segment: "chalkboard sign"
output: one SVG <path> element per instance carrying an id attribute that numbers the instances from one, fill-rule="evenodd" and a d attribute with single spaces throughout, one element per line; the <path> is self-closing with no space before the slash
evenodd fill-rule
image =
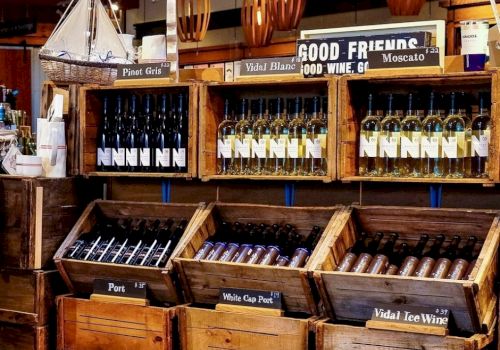
<path id="1" fill-rule="evenodd" d="M 108 295 L 122 297 L 128 297 L 133 298 L 146 299 L 146 295 L 147 285 L 145 282 L 110 279 L 94 279 L 94 294 Z"/>
<path id="2" fill-rule="evenodd" d="M 368 52 L 368 65 L 369 69 L 399 68 L 418 67 L 439 66 L 439 48 L 435 47 L 429 47 L 425 48 L 421 48 L 401 50 L 375 51 Z"/>
<path id="3" fill-rule="evenodd" d="M 450 311 L 444 308 L 412 307 L 407 306 L 395 307 L 392 306 L 388 307 L 376 307 L 373 311 L 371 320 L 376 321 L 381 321 L 427 326 L 444 328 L 448 328 L 448 326 L 450 315 Z"/>
<path id="4" fill-rule="evenodd" d="M 275 309 L 282 309 L 282 300 L 281 293 L 276 291 L 267 291 L 253 290 L 229 288 L 220 288 L 219 303 L 243 306 L 248 306 Z"/>
<path id="5" fill-rule="evenodd" d="M 376 51 L 400 49 L 408 49 L 429 46 L 431 42 L 432 36 L 430 32 L 413 32 L 411 33 L 403 33 L 383 34 L 368 36 L 350 36 L 339 38 L 311 39 L 302 39 L 297 41 L 297 57 L 301 60 L 302 68 L 302 72 L 305 77 L 318 77 L 327 74 L 343 74 L 364 73 L 368 65 L 368 60 L 367 56 L 369 51 Z"/>
<path id="6" fill-rule="evenodd" d="M 168 78 L 170 71 L 170 62 L 163 62 L 161 63 L 132 64 L 128 65 L 118 65 L 117 80 L 141 79 L 162 78 Z"/>

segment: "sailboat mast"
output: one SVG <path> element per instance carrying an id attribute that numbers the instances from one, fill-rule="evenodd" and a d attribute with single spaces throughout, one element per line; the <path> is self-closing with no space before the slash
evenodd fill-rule
<path id="1" fill-rule="evenodd" d="M 88 20 L 87 22 L 90 27 L 88 31 L 88 35 L 87 46 L 86 51 L 88 55 L 88 59 L 90 59 L 90 57 L 92 50 L 95 33 L 96 19 L 96 10 L 95 1 L 101 1 L 99 0 L 89 0 L 89 3 L 90 7 L 88 13 Z"/>

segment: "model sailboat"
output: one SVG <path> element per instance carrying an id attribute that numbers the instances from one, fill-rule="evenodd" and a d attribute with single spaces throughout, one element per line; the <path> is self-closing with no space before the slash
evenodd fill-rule
<path id="1" fill-rule="evenodd" d="M 89 83 L 111 84 L 116 78 L 117 64 L 133 63 L 127 56 L 127 51 L 104 7 L 100 0 L 72 0 L 53 32 L 40 52 L 40 58 L 42 62 L 42 67 L 50 79 L 57 81 Z"/>

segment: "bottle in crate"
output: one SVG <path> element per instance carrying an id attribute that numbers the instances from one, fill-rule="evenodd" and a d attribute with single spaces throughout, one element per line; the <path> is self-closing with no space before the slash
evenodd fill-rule
<path id="1" fill-rule="evenodd" d="M 287 147 L 288 165 L 288 175 L 307 175 L 305 164 L 305 147 L 307 136 L 307 127 L 303 119 L 302 106 L 302 97 L 296 97 L 293 101 L 288 128 L 289 130 L 289 135 Z"/>
<path id="2" fill-rule="evenodd" d="M 442 156 L 444 160 L 444 176 L 451 178 L 460 178 L 464 177 L 464 170 L 465 140 L 465 131 L 466 125 L 464 119 L 456 110 L 456 95 L 453 91 L 450 95 L 450 107 L 448 116 L 443 123 Z"/>
<path id="3" fill-rule="evenodd" d="M 472 150 L 471 165 L 471 176 L 478 178 L 488 178 L 488 170 L 487 166 L 490 137 L 490 118 L 487 107 L 489 98 L 486 93 L 480 93 L 479 98 L 479 113 L 473 121 L 472 126 L 471 146 Z"/>
<path id="4" fill-rule="evenodd" d="M 400 172 L 402 176 L 415 177 L 421 177 L 420 149 L 422 126 L 420 119 L 417 115 L 414 108 L 414 97 L 411 92 L 408 96 L 408 107 L 405 118 L 401 122 L 401 170 Z"/>
<path id="5" fill-rule="evenodd" d="M 252 125 L 248 119 L 248 99 L 241 99 L 239 107 L 239 120 L 235 126 L 235 150 L 234 161 L 235 165 L 234 169 L 236 174 L 245 175 L 251 174 L 251 165 L 252 161 L 251 156 L 251 146 L 253 135 Z"/>
<path id="6" fill-rule="evenodd" d="M 421 152 L 421 172 L 423 177 L 443 177 L 443 166 L 442 149 L 443 123 L 436 107 L 435 99 L 436 97 L 434 92 L 430 93 L 428 113 L 422 123 Z"/>
<path id="7" fill-rule="evenodd" d="M 159 96 L 157 119 L 157 126 L 155 135 L 154 150 L 154 156 L 155 162 L 154 167 L 156 171 L 164 173 L 171 171 L 171 150 L 169 146 L 169 140 L 171 133 L 170 129 L 172 128 L 171 124 L 171 120 L 169 117 L 169 95 L 163 94 Z"/>
<path id="8" fill-rule="evenodd" d="M 226 98 L 224 106 L 224 119 L 219 125 L 217 131 L 217 174 L 222 175 L 233 174 L 235 145 L 235 123 L 230 113 L 230 102 Z"/>
<path id="9" fill-rule="evenodd" d="M 359 163 L 359 176 L 374 176 L 378 175 L 377 162 L 378 145 L 381 127 L 380 121 L 373 111 L 373 94 L 368 94 L 368 104 L 366 116 L 361 122 L 360 128 Z"/>
<path id="10" fill-rule="evenodd" d="M 133 94 L 129 97 L 128 119 L 126 137 L 125 141 L 126 147 L 126 171 L 131 172 L 137 171 L 137 168 L 139 164 L 139 148 L 138 150 L 139 142 L 139 137 L 137 109 L 137 96 Z"/>
<path id="11" fill-rule="evenodd" d="M 271 124 L 270 156 L 270 173 L 274 175 L 286 175 L 286 166 L 287 160 L 286 149 L 286 145 L 288 141 L 289 133 L 288 126 L 283 113 L 283 98 L 278 98 L 274 101 L 273 110 L 274 118 Z"/>
<path id="12" fill-rule="evenodd" d="M 462 91 L 458 94 L 458 99 L 457 103 L 458 109 L 458 114 L 462 116 L 465 124 L 465 134 L 464 157 L 464 177 L 471 177 L 471 147 L 472 125 L 472 119 L 469 112 L 470 112 L 469 95 Z"/>
<path id="13" fill-rule="evenodd" d="M 143 121 L 143 125 L 140 132 L 139 141 L 139 170 L 142 172 L 150 172 L 152 163 L 152 146 L 153 136 L 152 121 L 153 123 L 152 95 L 147 94 L 143 96 L 143 112 L 142 117 Z"/>
<path id="14" fill-rule="evenodd" d="M 401 125 L 399 117 L 394 113 L 393 109 L 394 95 L 389 93 L 388 98 L 386 114 L 381 123 L 381 129 L 379 143 L 378 174 L 385 176 L 400 176 L 400 137 Z"/>
<path id="15" fill-rule="evenodd" d="M 188 109 L 187 100 L 184 93 L 179 93 L 177 96 L 177 104 L 176 108 L 177 112 L 176 117 L 176 123 L 174 126 L 174 146 L 172 150 L 172 164 L 174 171 L 180 173 L 187 172 L 188 154 L 187 156 L 188 140 Z"/>
<path id="16" fill-rule="evenodd" d="M 102 121 L 97 137 L 97 169 L 100 171 L 107 171 L 111 169 L 112 163 L 112 140 L 110 126 L 110 120 L 109 111 L 110 113 L 109 96 L 104 96 L 102 100 L 103 105 L 102 112 Z M 26 154 L 26 151 L 21 153 Z"/>
<path id="17" fill-rule="evenodd" d="M 252 173 L 255 175 L 264 175 L 268 173 L 269 165 L 268 166 L 271 131 L 269 123 L 265 117 L 264 113 L 265 111 L 265 102 L 263 98 L 259 98 L 255 107 L 257 110 L 256 114 L 257 118 L 253 124 L 253 137 L 251 149 L 252 149 Z"/>
<path id="18" fill-rule="evenodd" d="M 122 96 L 118 95 L 116 98 L 115 112 L 114 125 L 114 129 L 112 135 L 112 142 L 113 146 L 112 151 L 112 170 L 120 172 L 125 170 L 126 163 L 125 144 L 126 134 L 126 130 L 123 123 L 123 103 Z"/>
<path id="19" fill-rule="evenodd" d="M 305 150 L 306 154 L 305 156 L 307 164 L 307 168 L 310 175 L 323 176 L 327 174 L 327 126 L 320 117 L 319 112 L 319 98 L 316 96 L 312 98 L 310 119 L 307 125 L 307 134 Z"/>

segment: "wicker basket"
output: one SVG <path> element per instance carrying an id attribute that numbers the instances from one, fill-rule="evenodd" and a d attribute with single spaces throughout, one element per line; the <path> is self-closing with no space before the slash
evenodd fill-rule
<path id="1" fill-rule="evenodd" d="M 112 85 L 116 79 L 117 75 L 117 64 L 81 61 L 67 59 L 40 54 L 41 65 L 44 71 L 50 80 L 58 82 L 71 83 L 84 83 L 106 85 Z"/>

